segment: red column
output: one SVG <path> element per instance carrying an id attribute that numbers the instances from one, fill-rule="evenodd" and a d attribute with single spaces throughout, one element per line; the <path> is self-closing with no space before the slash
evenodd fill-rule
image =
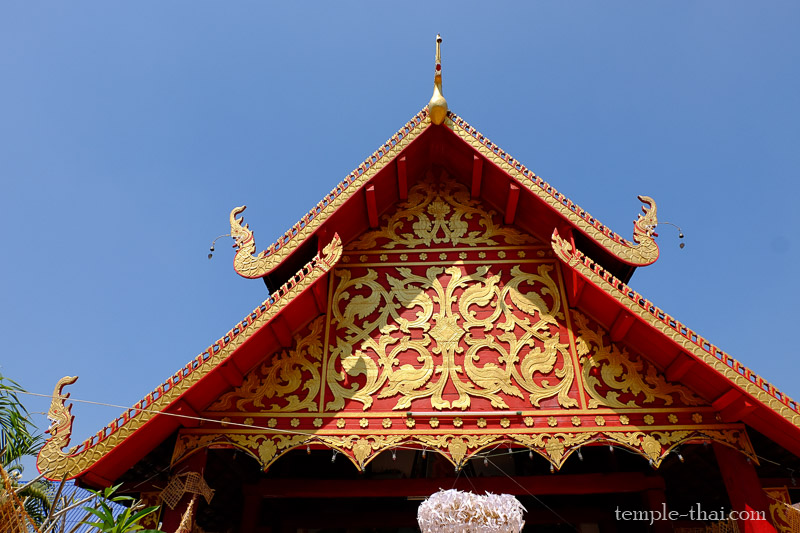
<path id="1" fill-rule="evenodd" d="M 750 515 L 761 512 L 765 518 L 769 516 L 769 502 L 764 492 L 754 467 L 741 452 L 717 443 L 713 443 L 714 451 L 728 494 L 733 511 L 746 512 Z M 775 529 L 768 520 L 743 520 L 739 519 L 739 529 L 745 533 L 776 533 Z"/>
<path id="2" fill-rule="evenodd" d="M 669 519 L 667 513 L 669 512 L 666 505 L 666 499 L 664 489 L 649 489 L 644 492 L 644 496 L 645 502 L 649 509 L 655 513 L 654 516 L 662 518 L 653 522 L 653 527 L 652 531 L 655 533 L 671 533 L 673 530 L 673 525 Z"/>
<path id="3" fill-rule="evenodd" d="M 190 493 L 185 493 L 174 509 L 170 509 L 166 504 L 162 502 L 163 509 L 161 515 L 162 523 L 161 530 L 167 533 L 173 533 L 178 529 L 182 516 L 186 509 L 194 494 Z M 207 448 L 203 448 L 190 456 L 185 460 L 172 467 L 172 476 L 179 472 L 198 472 L 202 475 L 206 466 L 207 452 Z"/>
<path id="4" fill-rule="evenodd" d="M 241 533 L 256 531 L 258 527 L 259 511 L 260 505 L 262 498 L 261 494 L 257 490 L 257 485 L 243 485 L 244 499 L 244 503 L 240 528 Z"/>

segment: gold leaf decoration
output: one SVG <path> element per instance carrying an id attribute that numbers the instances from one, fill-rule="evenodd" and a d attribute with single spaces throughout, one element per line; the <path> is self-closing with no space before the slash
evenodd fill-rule
<path id="1" fill-rule="evenodd" d="M 367 439 L 361 438 L 354 443 L 352 448 L 356 459 L 360 464 L 364 464 L 365 459 L 370 455 L 372 449 Z"/>
<path id="2" fill-rule="evenodd" d="M 370 435 L 361 437 L 351 435 L 342 437 L 334 436 L 319 436 L 318 438 L 321 442 L 340 449 L 352 450 L 356 461 L 356 466 L 363 468 L 371 457 L 384 450 L 393 447 L 406 438 L 404 435 Z"/>
<path id="3" fill-rule="evenodd" d="M 482 208 L 479 200 L 471 198 L 469 189 L 444 173 L 440 180 L 434 180 L 432 175 L 409 190 L 407 200 L 399 205 L 399 209 L 390 215 L 384 217 L 382 228 L 367 233 L 350 245 L 353 249 L 362 250 L 378 248 L 391 249 L 402 247 L 428 246 L 445 244 L 456 246 L 498 245 L 502 243 L 510 245 L 537 243 L 532 237 L 513 228 L 496 223 L 496 213 Z M 477 219 L 480 230 L 469 231 L 468 220 Z"/>
<path id="4" fill-rule="evenodd" d="M 630 407 L 640 407 L 644 404 L 652 403 L 657 399 L 663 400 L 664 405 L 673 405 L 676 395 L 684 405 L 692 406 L 704 404 L 702 400 L 697 397 L 688 389 L 680 385 L 668 382 L 652 364 L 647 364 L 640 358 L 634 360 L 624 347 L 620 349 L 615 343 L 605 344 L 604 339 L 605 331 L 599 327 L 595 330 L 590 327 L 588 319 L 576 310 L 571 313 L 577 329 L 576 346 L 578 353 L 582 358 L 583 376 L 587 391 L 591 398 L 588 404 L 590 408 L 603 407 L 621 408 Z M 619 400 L 621 393 L 628 393 L 634 397 L 625 402 Z M 592 369 L 599 369 L 599 377 L 594 375 Z M 611 389 L 603 393 L 602 389 Z"/>
<path id="5" fill-rule="evenodd" d="M 398 397 L 393 409 L 409 409 L 413 401 L 428 398 L 434 409 L 468 409 L 474 397 L 487 399 L 494 408 L 509 408 L 502 394 L 528 399 L 537 408 L 542 400 L 555 396 L 562 407 L 578 407 L 578 400 L 568 395 L 575 376 L 568 344 L 561 340 L 557 317 L 563 317 L 559 287 L 551 276 L 553 264 L 538 264 L 534 273 L 519 265 L 511 267 L 510 276 L 500 271 L 491 274 L 487 265 L 431 266 L 420 276 L 407 267 L 366 268 L 361 276 L 348 269 L 337 270 L 333 294 L 332 327 L 340 332 L 330 349 L 326 381 L 333 398 L 325 405 L 328 410 L 341 410 L 347 398 L 360 402 L 365 410 L 372 406 L 374 398 Z M 456 398 L 445 400 L 444 393 L 447 386 L 455 388 Z M 359 382 L 344 383 L 360 376 Z M 486 334 L 496 329 L 498 334 Z"/>
<path id="6" fill-rule="evenodd" d="M 414 437 L 414 440 L 432 448 L 436 448 L 447 450 L 450 458 L 454 465 L 459 466 L 463 464 L 464 459 L 471 449 L 473 453 L 480 448 L 499 440 L 503 437 L 499 435 L 457 435 L 448 434 L 446 435 L 419 435 Z"/>
<path id="7" fill-rule="evenodd" d="M 451 439 L 448 445 L 448 450 L 454 462 L 458 465 L 462 464 L 462 462 L 466 454 L 467 450 L 467 445 L 463 438 L 457 437 Z"/>
<path id="8" fill-rule="evenodd" d="M 235 405 L 236 410 L 243 411 L 251 404 L 266 411 L 285 411 L 318 410 L 318 405 L 315 400 L 320 390 L 320 369 L 323 350 L 322 333 L 324 326 L 324 317 L 319 317 L 310 324 L 308 334 L 304 336 L 296 335 L 294 339 L 294 346 L 290 349 L 282 352 L 263 364 L 259 371 L 250 372 L 241 386 L 223 396 L 207 410 L 212 411 L 228 411 Z M 287 404 L 269 403 L 264 401 L 274 397 L 282 398 Z M 304 392 L 304 398 L 300 399 L 299 392 Z"/>
<path id="9" fill-rule="evenodd" d="M 515 441 L 530 448 L 544 451 L 547 455 L 550 461 L 556 468 L 560 468 L 564 461 L 566 454 L 569 449 L 582 444 L 596 436 L 592 433 L 585 433 L 567 433 L 545 434 L 516 434 L 510 435 Z"/>

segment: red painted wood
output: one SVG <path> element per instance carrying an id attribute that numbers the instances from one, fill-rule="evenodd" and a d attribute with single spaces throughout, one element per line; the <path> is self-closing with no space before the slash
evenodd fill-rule
<path id="1" fill-rule="evenodd" d="M 181 425 L 185 427 L 195 427 L 199 426 L 199 421 L 197 418 L 200 416 L 196 410 L 191 406 L 187 400 L 183 399 L 179 399 L 171 410 L 174 413 L 181 416 Z"/>
<path id="2" fill-rule="evenodd" d="M 365 188 L 365 193 L 366 203 L 369 225 L 372 228 L 377 228 L 379 223 L 378 218 L 377 205 L 376 201 L 375 188 L 374 186 L 369 186 Z"/>
<path id="3" fill-rule="evenodd" d="M 244 499 L 242 513 L 241 524 L 239 530 L 243 532 L 252 532 L 256 530 L 258 526 L 260 510 L 260 503 L 261 499 L 259 495 L 251 491 L 244 491 Z"/>
<path id="4" fill-rule="evenodd" d="M 223 377 L 231 387 L 237 387 L 241 385 L 243 381 L 243 375 L 233 360 L 228 360 L 220 365 L 220 371 Z"/>
<path id="5" fill-rule="evenodd" d="M 505 224 L 513 224 L 515 217 L 519 198 L 520 190 L 518 186 L 511 183 L 509 187 L 504 220 Z"/>
<path id="6" fill-rule="evenodd" d="M 104 487 L 110 487 L 113 483 L 109 480 L 97 474 L 92 471 L 88 471 L 83 477 L 83 481 L 91 486 Z"/>
<path id="7" fill-rule="evenodd" d="M 713 401 L 712 406 L 717 410 L 721 410 L 727 407 L 742 396 L 742 395 L 737 389 L 731 388 L 715 400 Z"/>
<path id="8" fill-rule="evenodd" d="M 399 198 L 402 200 L 407 200 L 408 196 L 407 172 L 406 167 L 406 157 L 400 157 L 397 161 L 397 168 L 398 190 Z"/>
<path id="9" fill-rule="evenodd" d="M 471 186 L 471 197 L 476 198 L 480 197 L 481 193 L 482 172 L 483 164 L 483 159 L 477 155 L 473 155 L 472 177 Z"/>
<path id="10" fill-rule="evenodd" d="M 633 316 L 625 310 L 621 310 L 617 316 L 612 326 L 610 333 L 611 340 L 614 342 L 618 342 L 624 339 L 635 320 Z"/>
<path id="11" fill-rule="evenodd" d="M 586 282 L 578 273 L 573 270 L 569 272 L 571 272 L 571 280 L 572 282 L 571 289 L 568 294 L 569 302 L 571 306 L 576 307 L 580 301 Z"/>
<path id="12" fill-rule="evenodd" d="M 666 369 L 665 374 L 667 380 L 670 381 L 675 382 L 681 379 L 691 368 L 694 364 L 694 360 L 680 351 L 678 355 Z"/>
<path id="13" fill-rule="evenodd" d="M 726 446 L 715 442 L 713 447 L 733 510 L 752 512 L 763 512 L 765 516 L 769 517 L 769 501 L 763 490 L 754 467 L 743 454 Z M 744 533 L 757 533 L 776 532 L 775 528 L 766 520 L 739 520 L 740 531 Z"/>
<path id="14" fill-rule="evenodd" d="M 277 315 L 269 324 L 274 334 L 283 348 L 291 348 L 293 339 L 292 332 L 286 322 L 283 315 Z"/>
<path id="15" fill-rule="evenodd" d="M 724 422 L 729 423 L 742 420 L 750 414 L 757 408 L 753 401 L 748 400 L 743 396 L 741 396 L 730 405 L 720 412 L 720 416 Z"/>
<path id="16" fill-rule="evenodd" d="M 312 292 L 314 296 L 314 300 L 318 310 L 321 314 L 327 312 L 327 283 L 317 283 L 312 286 Z"/>

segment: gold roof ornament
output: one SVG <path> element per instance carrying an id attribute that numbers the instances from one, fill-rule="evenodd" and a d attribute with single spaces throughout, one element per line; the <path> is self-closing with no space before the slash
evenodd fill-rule
<path id="1" fill-rule="evenodd" d="M 442 93 L 441 56 L 440 46 L 442 41 L 441 35 L 437 34 L 436 41 L 435 71 L 434 88 L 433 94 L 428 105 L 429 115 L 432 123 L 438 125 L 443 123 L 447 115 L 448 110 L 447 103 Z"/>

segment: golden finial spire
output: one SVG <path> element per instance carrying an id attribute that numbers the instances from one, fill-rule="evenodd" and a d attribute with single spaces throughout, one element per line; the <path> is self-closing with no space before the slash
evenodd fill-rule
<path id="1" fill-rule="evenodd" d="M 432 123 L 438 125 L 443 123 L 446 117 L 448 109 L 446 100 L 443 96 L 442 91 L 441 56 L 440 46 L 442 41 L 441 36 L 437 33 L 436 41 L 435 74 L 433 95 L 428 105 L 429 115 Z"/>

